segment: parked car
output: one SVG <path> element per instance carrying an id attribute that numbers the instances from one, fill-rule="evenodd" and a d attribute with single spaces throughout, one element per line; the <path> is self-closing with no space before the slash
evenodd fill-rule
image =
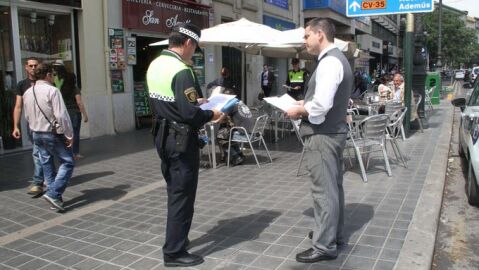
<path id="1" fill-rule="evenodd" d="M 464 80 L 465 76 L 465 71 L 463 70 L 456 70 L 455 73 L 454 78 L 457 80 Z"/>
<path id="2" fill-rule="evenodd" d="M 475 66 L 477 67 L 473 67 L 471 73 L 471 81 L 473 81 L 478 77 L 479 73 L 479 66 Z"/>
<path id="3" fill-rule="evenodd" d="M 459 97 L 452 100 L 453 105 L 461 108 L 461 118 L 459 128 L 459 154 L 466 160 L 468 165 L 466 183 L 466 194 L 470 205 L 479 206 L 479 184 L 478 180 L 479 172 L 479 141 L 478 143 L 479 135 L 479 84 L 476 79 L 474 88 L 471 94 L 468 98 L 464 97 Z"/>

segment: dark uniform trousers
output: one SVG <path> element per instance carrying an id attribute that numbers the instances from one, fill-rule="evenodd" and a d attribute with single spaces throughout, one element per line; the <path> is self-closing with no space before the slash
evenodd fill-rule
<path id="1" fill-rule="evenodd" d="M 304 89 L 303 85 L 300 90 L 289 90 L 287 91 L 288 95 L 289 95 L 296 100 L 303 100 L 304 98 L 304 92 L 303 87 Z"/>
<path id="2" fill-rule="evenodd" d="M 198 135 L 193 132 L 189 136 L 187 150 L 183 153 L 179 153 L 175 151 L 175 147 L 176 141 L 173 134 L 170 131 L 165 144 L 165 149 L 160 150 L 159 136 L 156 136 L 156 147 L 159 155 L 162 161 L 161 166 L 162 173 L 167 184 L 168 203 L 168 207 L 165 243 L 163 247 L 163 253 L 171 256 L 180 255 L 186 251 L 186 244 L 189 231 L 191 226 L 194 209 L 194 205 L 198 181 L 199 167 L 199 154 Z"/>

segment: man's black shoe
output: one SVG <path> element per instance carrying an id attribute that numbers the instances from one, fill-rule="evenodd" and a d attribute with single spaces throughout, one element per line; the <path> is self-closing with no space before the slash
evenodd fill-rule
<path id="1" fill-rule="evenodd" d="M 304 263 L 312 263 L 321 261 L 326 260 L 332 260 L 336 259 L 337 256 L 333 256 L 327 255 L 321 252 L 322 251 L 315 250 L 312 248 L 297 254 L 296 257 L 296 261 Z"/>
<path id="2" fill-rule="evenodd" d="M 184 253 L 186 254 L 176 257 L 171 257 L 167 255 L 164 255 L 164 266 L 169 267 L 178 267 L 176 266 L 185 267 L 194 266 L 200 264 L 204 262 L 203 258 L 200 256 L 188 253 Z"/>

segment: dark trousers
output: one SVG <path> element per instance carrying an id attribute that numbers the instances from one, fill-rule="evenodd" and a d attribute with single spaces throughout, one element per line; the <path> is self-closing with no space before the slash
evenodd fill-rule
<path id="1" fill-rule="evenodd" d="M 270 86 L 265 86 L 263 85 L 261 86 L 264 93 L 265 98 L 266 97 L 269 97 L 271 95 L 272 87 Z"/>
<path id="2" fill-rule="evenodd" d="M 75 155 L 79 153 L 80 135 L 80 131 L 82 118 L 81 112 L 69 112 L 69 115 L 72 123 L 73 133 L 73 154 L 75 154 Z"/>
<path id="3" fill-rule="evenodd" d="M 302 100 L 304 99 L 303 90 L 294 90 L 290 91 L 287 91 L 288 95 L 289 95 L 296 100 Z"/>
<path id="4" fill-rule="evenodd" d="M 156 138 L 156 144 L 159 155 L 162 161 L 161 166 L 162 173 L 167 184 L 168 209 L 165 242 L 163 249 L 163 254 L 173 257 L 181 255 L 186 252 L 186 242 L 193 218 L 194 206 L 198 181 L 199 165 L 199 155 L 198 136 L 193 134 L 188 137 L 188 146 L 185 153 L 179 153 L 175 151 L 175 147 L 176 141 L 173 134 L 169 134 L 166 141 L 165 149 L 160 150 L 158 136 Z"/>

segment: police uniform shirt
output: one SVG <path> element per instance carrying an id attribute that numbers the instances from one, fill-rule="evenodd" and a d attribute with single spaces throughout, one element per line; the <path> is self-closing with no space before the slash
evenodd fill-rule
<path id="1" fill-rule="evenodd" d="M 197 99 L 201 90 L 193 75 L 193 71 L 190 66 L 185 63 L 177 53 L 169 50 L 163 50 L 159 57 L 154 60 L 150 65 L 147 72 L 147 79 L 150 96 L 151 105 L 156 114 L 161 117 L 171 121 L 187 124 L 197 130 L 213 118 L 213 112 L 210 110 L 202 110 L 198 105 Z M 162 85 L 158 83 L 162 75 L 170 73 L 173 66 L 166 65 L 161 61 L 166 61 L 175 65 L 178 70 L 171 80 L 171 85 Z M 164 88 L 171 87 L 173 96 L 165 95 L 165 91 L 168 92 L 168 89 L 154 89 L 157 88 Z"/>
<path id="2" fill-rule="evenodd" d="M 286 83 L 287 85 L 292 87 L 293 88 L 297 86 L 299 86 L 302 88 L 300 89 L 301 91 L 304 87 L 306 73 L 305 71 L 300 69 L 300 70 L 297 71 L 293 70 L 289 70 L 288 73 L 288 78 Z M 292 89 L 290 90 L 294 90 L 296 89 Z"/>

